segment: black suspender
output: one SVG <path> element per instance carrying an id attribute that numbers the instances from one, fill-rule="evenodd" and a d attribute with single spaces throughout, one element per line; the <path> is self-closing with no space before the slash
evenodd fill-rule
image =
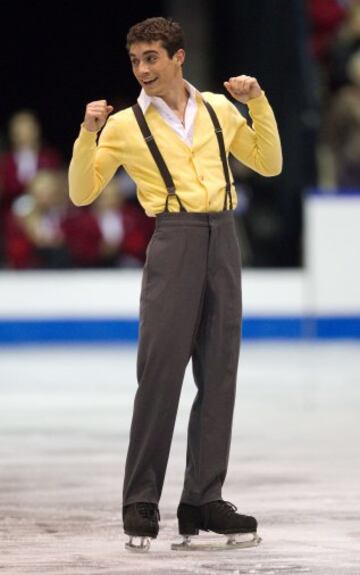
<path id="1" fill-rule="evenodd" d="M 152 135 L 140 106 L 137 102 L 132 108 L 143 136 L 157 166 L 165 184 L 168 193 L 166 198 L 165 211 L 168 211 L 168 200 L 170 195 L 174 195 L 177 199 L 180 207 L 180 211 L 186 211 L 176 193 L 174 182 L 158 147 Z M 227 210 L 227 199 L 229 196 L 230 209 L 232 209 L 232 202 L 230 178 L 223 135 L 222 130 L 215 111 L 209 103 L 203 99 L 205 105 L 208 111 L 214 126 L 219 148 L 220 155 L 223 167 L 226 184 L 225 200 L 223 209 Z"/>
<path id="2" fill-rule="evenodd" d="M 144 138 L 161 174 L 168 192 L 166 200 L 165 209 L 167 212 L 168 208 L 168 203 L 169 195 L 175 195 L 179 203 L 180 209 L 182 211 L 186 211 L 181 202 L 175 190 L 176 190 L 172 177 L 169 171 L 158 147 L 151 133 L 140 106 L 137 102 L 132 108 Z"/>
<path id="3" fill-rule="evenodd" d="M 227 197 L 229 197 L 230 209 L 232 209 L 232 205 L 231 186 L 228 166 L 227 162 L 226 153 L 223 134 L 218 118 L 213 108 L 207 101 L 203 99 L 205 105 L 209 113 L 212 120 L 214 126 L 219 148 L 221 158 L 223 166 L 224 173 L 226 184 L 226 189 L 224 203 L 224 211 L 227 207 Z"/>

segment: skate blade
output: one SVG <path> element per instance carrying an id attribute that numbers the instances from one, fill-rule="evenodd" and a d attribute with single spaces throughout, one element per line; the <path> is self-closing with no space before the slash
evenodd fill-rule
<path id="1" fill-rule="evenodd" d="M 151 543 L 150 537 L 140 536 L 130 536 L 130 538 L 129 542 L 125 543 L 125 549 L 126 549 L 132 552 L 142 553 L 147 552 L 149 551 Z M 134 543 L 133 540 L 140 539 L 140 543 L 138 544 Z"/>
<path id="2" fill-rule="evenodd" d="M 220 551 L 234 549 L 240 549 L 253 547 L 259 545 L 262 540 L 257 533 L 251 533 L 247 534 L 234 534 L 224 535 L 228 539 L 223 543 L 216 541 L 205 541 L 197 543 L 193 543 L 190 536 L 183 536 L 183 541 L 180 543 L 175 543 L 171 544 L 171 549 L 181 551 Z"/>

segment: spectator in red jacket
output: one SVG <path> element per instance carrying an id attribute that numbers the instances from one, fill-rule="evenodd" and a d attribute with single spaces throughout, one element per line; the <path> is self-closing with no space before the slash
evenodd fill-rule
<path id="1" fill-rule="evenodd" d="M 62 226 L 68 207 L 68 201 L 65 184 L 66 180 L 66 173 L 59 171 L 42 169 L 33 178 L 26 189 L 27 193 L 21 195 L 14 201 L 9 212 L 6 216 L 4 230 L 4 259 L 5 267 L 12 269 L 55 268 L 69 267 L 71 262 L 66 243 L 66 237 L 63 231 Z"/>
<path id="2" fill-rule="evenodd" d="M 62 167 L 62 161 L 59 153 L 54 149 L 43 142 L 40 123 L 35 113 L 31 110 L 24 109 L 14 114 L 10 120 L 8 130 L 8 136 L 10 149 L 0 155 L 0 224 L 3 219 L 5 214 L 9 211 L 11 205 L 16 198 L 23 194 L 27 186 L 40 169 L 56 169 Z"/>
<path id="3" fill-rule="evenodd" d="M 141 268 L 145 261 L 146 247 L 154 229 L 154 223 L 153 218 L 148 218 L 139 206 L 125 199 L 122 195 L 119 178 L 114 177 L 104 189 L 99 196 L 89 207 L 75 208 L 70 210 L 64 226 L 68 246 L 74 267 L 132 267 Z"/>

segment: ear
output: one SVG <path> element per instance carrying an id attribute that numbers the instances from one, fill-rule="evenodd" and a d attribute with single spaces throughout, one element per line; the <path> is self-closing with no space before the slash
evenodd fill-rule
<path id="1" fill-rule="evenodd" d="M 179 66 L 182 66 L 185 60 L 185 53 L 184 49 L 179 49 L 175 54 L 176 61 Z"/>

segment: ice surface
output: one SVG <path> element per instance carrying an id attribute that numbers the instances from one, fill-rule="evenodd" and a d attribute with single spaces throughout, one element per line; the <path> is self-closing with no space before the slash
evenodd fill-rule
<path id="1" fill-rule="evenodd" d="M 241 352 L 230 461 L 222 497 L 236 504 L 240 512 L 255 515 L 259 522 L 259 534 L 263 540 L 259 547 L 208 553 L 170 551 L 170 544 L 177 541 L 176 507 L 181 493 L 185 459 L 187 419 L 195 393 L 190 364 L 187 369 L 160 507 L 161 523 L 159 536 L 146 555 L 131 554 L 123 548 L 127 538 L 122 531 L 121 512 L 121 492 L 133 398 L 136 388 L 136 347 L 45 347 L 1 348 L 0 356 L 0 573 L 16 575 L 66 574 L 70 575 L 171 574 L 256 574 L 260 575 L 310 573 L 322 575 L 360 575 L 360 463 L 359 459 L 360 367 L 360 345 L 355 343 L 332 344 L 324 343 L 244 343 Z M 215 535 L 204 533 L 199 537 L 211 539 Z"/>

